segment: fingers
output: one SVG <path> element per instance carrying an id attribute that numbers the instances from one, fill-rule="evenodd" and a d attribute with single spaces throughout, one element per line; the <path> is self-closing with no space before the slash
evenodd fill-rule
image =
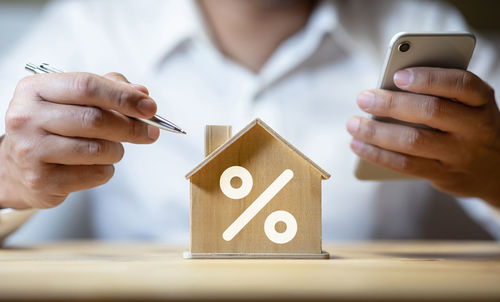
<path id="1" fill-rule="evenodd" d="M 41 164 L 38 169 L 33 170 L 23 173 L 24 175 L 22 182 L 25 186 L 25 190 L 31 192 L 31 203 L 38 208 L 50 208 L 55 206 L 62 202 L 68 194 L 73 192 L 92 188 L 104 184 L 113 176 L 115 170 L 113 165 L 99 165 L 69 166 L 65 165 Z"/>
<path id="2" fill-rule="evenodd" d="M 139 144 L 146 144 L 153 143 L 157 139 L 159 135 L 158 131 L 151 126 L 139 121 L 132 119 L 113 111 L 105 110 L 96 107 L 67 105 L 43 102 L 43 109 L 39 113 L 40 127 L 48 132 L 64 136 L 72 137 L 93 138 L 108 140 L 116 142 L 129 142 Z"/>
<path id="3" fill-rule="evenodd" d="M 424 124 L 436 129 L 444 131 L 467 131 L 469 125 L 473 124 L 477 120 L 479 112 L 476 113 L 475 108 L 471 108 L 455 102 L 428 95 L 422 95 L 411 93 L 375 89 L 364 91 L 358 95 L 357 101 L 359 106 L 363 111 L 377 116 L 388 117 L 407 122 L 413 123 Z"/>
<path id="4" fill-rule="evenodd" d="M 115 72 L 111 72 L 104 75 L 102 76 L 104 77 L 115 81 L 122 82 L 129 84 L 131 84 L 130 83 L 126 77 L 123 74 Z"/>
<path id="5" fill-rule="evenodd" d="M 386 150 L 354 139 L 351 143 L 351 148 L 358 156 L 371 163 L 377 165 L 405 174 L 423 178 L 431 178 L 435 175 L 443 175 L 443 167 L 440 162 L 432 159 L 428 159 L 402 154 L 395 152 Z"/>
<path id="6" fill-rule="evenodd" d="M 37 75 L 23 79 L 18 85 L 6 116 L 7 141 L 2 142 L 7 159 L 9 172 L 6 176 L 5 182 L 16 192 L 11 200 L 20 207 L 47 208 L 57 206 L 72 192 L 92 188 L 105 183 L 113 176 L 114 170 L 113 164 L 121 160 L 125 150 L 119 142 L 123 141 L 135 143 L 152 143 L 158 138 L 160 130 L 132 118 L 151 118 L 156 111 L 156 105 L 149 95 L 145 87 L 128 83 L 126 78 L 118 74 L 108 74 L 104 77 L 83 73 L 62 73 Z"/>
<path id="7" fill-rule="evenodd" d="M 104 77 L 115 81 L 122 82 L 129 84 L 132 87 L 140 91 L 145 94 L 149 95 L 149 93 L 148 89 L 144 86 L 143 85 L 130 83 L 127 78 L 123 75 L 119 73 L 113 72 L 112 72 L 104 75 Z"/>
<path id="8" fill-rule="evenodd" d="M 354 139 L 388 150 L 417 157 L 431 159 L 435 159 L 447 162 L 455 162 L 457 154 L 449 151 L 449 145 L 453 143 L 454 137 L 446 133 L 403 125 L 381 122 L 370 119 L 359 117 L 352 117 L 347 124 L 347 129 Z"/>
<path id="9" fill-rule="evenodd" d="M 69 193 L 92 188 L 103 184 L 109 181 L 114 174 L 114 166 L 110 165 L 97 165 L 87 166 L 89 165 L 81 166 L 76 165 L 70 166 L 63 165 L 53 166 L 51 176 L 53 178 L 46 182 L 54 186 L 52 192 L 59 194 Z"/>
<path id="10" fill-rule="evenodd" d="M 494 99 L 494 92 L 492 88 L 478 77 L 472 73 L 467 71 L 455 69 L 434 68 L 426 67 L 416 67 L 398 71 L 394 76 L 394 81 L 395 85 L 404 90 L 416 93 L 438 96 L 444 98 L 455 99 L 469 106 L 481 106 L 489 102 Z"/>
<path id="11" fill-rule="evenodd" d="M 128 116 L 144 118 L 150 118 L 156 113 L 156 104 L 148 95 L 138 90 L 123 82 L 119 82 L 108 78 L 86 73 L 55 73 L 51 74 L 42 74 L 25 78 L 18 84 L 17 91 L 22 91 L 34 94 L 44 100 L 56 103 L 78 105 L 93 106 L 105 109 L 114 110 Z"/>
<path id="12" fill-rule="evenodd" d="M 48 135 L 40 145 L 38 149 L 38 154 L 40 162 L 67 165 L 110 165 L 119 162 L 122 158 L 124 154 L 124 148 L 120 143 L 96 139 L 71 138 L 55 135 Z"/>

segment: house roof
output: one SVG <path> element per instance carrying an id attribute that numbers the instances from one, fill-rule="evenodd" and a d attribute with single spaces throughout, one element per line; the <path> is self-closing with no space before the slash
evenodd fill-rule
<path id="1" fill-rule="evenodd" d="M 257 118 L 250 123 L 240 131 L 227 141 L 216 149 L 188 173 L 185 177 L 188 179 L 190 178 L 200 170 L 213 159 L 218 156 L 221 152 L 231 145 L 232 143 L 236 141 L 251 129 L 258 125 L 264 129 L 276 139 L 284 144 L 307 162 L 320 173 L 323 179 L 327 179 L 330 178 L 330 174 L 325 171 L 310 159 L 291 144 L 282 137 L 269 126 L 261 120 L 262 119 Z"/>

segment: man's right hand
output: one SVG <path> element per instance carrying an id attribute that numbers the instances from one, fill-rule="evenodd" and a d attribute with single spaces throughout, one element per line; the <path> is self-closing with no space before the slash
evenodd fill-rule
<path id="1" fill-rule="evenodd" d="M 159 129 L 128 117 L 152 118 L 156 111 L 156 104 L 149 96 L 145 87 L 128 83 L 122 75 L 113 73 L 102 76 L 85 73 L 61 73 L 29 76 L 19 82 L 5 117 L 6 132 L 0 144 L 0 207 L 20 209 L 31 208 L 48 208 L 56 206 L 65 200 L 69 193 L 98 186 L 105 183 L 113 176 L 115 163 L 123 158 L 124 148 L 120 142 L 143 144 L 153 143 L 159 136 Z"/>

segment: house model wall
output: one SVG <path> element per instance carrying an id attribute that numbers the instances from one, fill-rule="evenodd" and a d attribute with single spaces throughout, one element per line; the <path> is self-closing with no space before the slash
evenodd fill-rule
<path id="1" fill-rule="evenodd" d="M 314 255 L 322 255 L 321 224 L 321 182 L 330 176 L 260 120 L 256 119 L 236 135 L 225 142 L 231 136 L 230 131 L 223 127 L 207 128 L 208 139 L 206 143 L 207 157 L 185 177 L 190 180 L 191 208 L 191 256 L 227 255 L 289 255 L 293 254 Z"/>

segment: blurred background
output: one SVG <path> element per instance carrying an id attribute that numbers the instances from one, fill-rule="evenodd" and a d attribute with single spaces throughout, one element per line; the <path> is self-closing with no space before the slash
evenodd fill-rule
<path id="1" fill-rule="evenodd" d="M 0 0 L 0 58 L 6 53 L 27 30 L 36 23 L 38 16 L 44 5 L 48 3 L 48 0 Z M 484 36 L 488 36 L 497 41 L 497 47 L 500 47 L 498 41 L 500 37 L 500 19 L 498 15 L 500 11 L 500 1 L 496 0 L 484 0 L 480 1 L 460 0 L 448 0 L 448 2 L 458 8 L 467 20 L 471 27 L 482 33 Z M 437 1 L 445 1 L 447 0 L 434 0 Z"/>
<path id="2" fill-rule="evenodd" d="M 28 31 L 35 26 L 45 5 L 51 1 L 47 0 L 0 0 L 0 61 L 2 61 Z M 454 6 L 462 13 L 469 24 L 475 31 L 479 32 L 482 38 L 487 38 L 496 45 L 497 52 L 500 52 L 500 19 L 498 15 L 500 11 L 500 0 L 484 0 L 480 1 L 460 0 L 429 0 L 439 2 L 446 2 Z M 92 234 L 92 229 L 88 222 L 89 213 L 85 212 L 87 208 L 82 206 L 78 213 L 78 217 L 57 214 L 59 212 L 55 212 L 51 215 L 47 215 L 39 219 L 45 219 L 43 223 L 51 223 L 48 221 L 54 221 L 63 219 L 68 222 L 64 229 L 54 229 L 51 234 L 41 234 L 36 232 L 26 233 L 17 232 L 22 241 L 35 242 L 49 238 L 50 239 L 66 238 L 68 233 L 75 237 L 87 238 L 88 234 Z M 64 212 L 69 203 L 65 203 L 60 207 L 60 213 Z M 68 0 L 58 0 L 61 1 L 70 1 Z M 78 203 L 80 206 L 84 203 Z"/>

